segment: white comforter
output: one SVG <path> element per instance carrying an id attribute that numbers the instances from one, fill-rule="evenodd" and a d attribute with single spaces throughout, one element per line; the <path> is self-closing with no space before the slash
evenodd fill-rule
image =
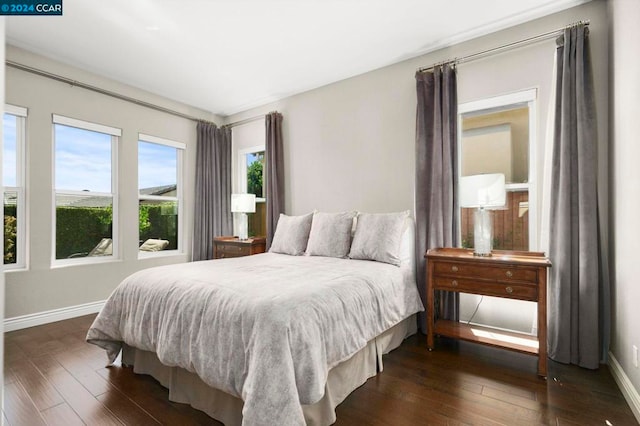
<path id="1" fill-rule="evenodd" d="M 207 384 L 244 399 L 243 425 L 303 425 L 304 421 L 300 404 L 312 404 L 322 398 L 329 369 L 351 356 L 379 334 L 409 316 L 423 309 L 414 282 L 400 268 L 384 263 L 321 257 L 293 256 L 267 253 L 248 257 L 163 266 L 137 272 L 123 281 L 110 297 L 88 332 L 87 340 L 106 349 L 110 360 L 115 360 L 123 342 L 143 350 L 155 352 L 164 365 L 181 367 L 195 373 Z"/>

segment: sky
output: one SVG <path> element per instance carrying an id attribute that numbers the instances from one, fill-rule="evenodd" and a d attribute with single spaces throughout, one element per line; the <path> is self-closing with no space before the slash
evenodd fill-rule
<path id="1" fill-rule="evenodd" d="M 256 155 L 260 153 L 248 153 L 250 154 L 246 154 L 246 162 L 247 166 L 249 166 L 254 162 L 258 160 L 258 155 Z M 263 155 L 264 155 L 264 151 L 259 152 Z"/>
<path id="2" fill-rule="evenodd" d="M 55 190 L 66 190 L 111 193 L 111 135 L 62 125 L 55 123 Z"/>
<path id="3" fill-rule="evenodd" d="M 4 114 L 3 123 L 3 144 L 4 142 L 3 150 L 3 186 L 16 186 L 16 116 L 8 114 Z"/>
<path id="4" fill-rule="evenodd" d="M 138 145 L 138 160 L 139 158 L 138 172 L 139 188 L 144 188 L 176 184 L 177 176 L 177 149 L 169 146 L 140 141 Z"/>
<path id="5" fill-rule="evenodd" d="M 62 125 L 55 124 L 55 160 L 56 164 L 55 175 L 55 184 L 56 190 L 66 190 L 111 193 L 111 135 Z M 177 152 L 176 148 L 145 142 L 139 142 L 139 188 L 176 184 L 177 168 Z"/>

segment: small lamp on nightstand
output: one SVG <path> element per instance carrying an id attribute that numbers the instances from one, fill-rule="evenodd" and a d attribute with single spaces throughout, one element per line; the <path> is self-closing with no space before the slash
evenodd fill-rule
<path id="1" fill-rule="evenodd" d="M 474 255 L 479 256 L 491 256 L 492 246 L 492 222 L 489 210 L 505 207 L 506 201 L 505 178 L 504 174 L 482 174 L 469 176 L 461 177 L 460 182 L 460 207 L 473 208 L 477 208 L 474 215 Z"/>
<path id="2" fill-rule="evenodd" d="M 248 240 L 248 222 L 247 213 L 255 213 L 256 209 L 255 194 L 232 194 L 231 203 L 231 211 L 234 213 L 241 213 L 238 228 L 238 236 L 240 240 Z"/>

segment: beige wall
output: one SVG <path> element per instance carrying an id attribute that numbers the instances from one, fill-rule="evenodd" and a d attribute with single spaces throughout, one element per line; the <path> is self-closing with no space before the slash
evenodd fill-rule
<path id="1" fill-rule="evenodd" d="M 8 67 L 6 71 L 6 102 L 28 108 L 27 129 L 27 179 L 29 268 L 25 271 L 13 271 L 6 273 L 6 318 L 98 301 L 106 299 L 122 278 L 137 270 L 157 265 L 187 261 L 190 257 L 192 223 L 196 126 L 194 122 L 18 70 Z M 52 236 L 52 117 L 54 113 L 74 118 L 107 125 L 122 129 L 118 155 L 121 259 L 109 263 L 51 268 Z M 138 132 L 186 143 L 185 163 L 184 254 L 150 259 L 138 260 L 137 153 Z M 86 83 L 203 118 L 220 122 L 218 117 L 82 71 L 44 58 L 8 45 L 7 59 L 52 72 Z"/>
<path id="2" fill-rule="evenodd" d="M 632 359 L 632 344 L 640 349 L 640 283 L 638 271 L 638 250 L 640 238 L 640 193 L 637 186 L 640 181 L 640 145 L 638 141 L 637 123 L 640 112 L 638 97 L 640 93 L 640 60 L 638 54 L 640 43 L 640 28 L 637 21 L 640 16 L 640 2 L 636 0 L 614 0 L 609 2 L 611 21 L 610 65 L 611 69 L 610 104 L 612 150 L 610 167 L 612 201 L 610 207 L 612 236 L 610 258 L 612 285 L 612 306 L 613 326 L 611 351 L 636 389 L 636 399 L 640 388 L 640 369 L 634 366 Z M 636 404 L 636 416 L 640 421 L 640 412 Z"/>

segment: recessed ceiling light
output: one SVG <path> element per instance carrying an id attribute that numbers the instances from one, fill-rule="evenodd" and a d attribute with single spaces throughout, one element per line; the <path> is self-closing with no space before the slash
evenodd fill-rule
<path id="1" fill-rule="evenodd" d="M 161 28 L 159 27 L 154 25 L 150 25 L 148 26 L 144 26 L 145 30 L 150 31 L 157 31 Z"/>

